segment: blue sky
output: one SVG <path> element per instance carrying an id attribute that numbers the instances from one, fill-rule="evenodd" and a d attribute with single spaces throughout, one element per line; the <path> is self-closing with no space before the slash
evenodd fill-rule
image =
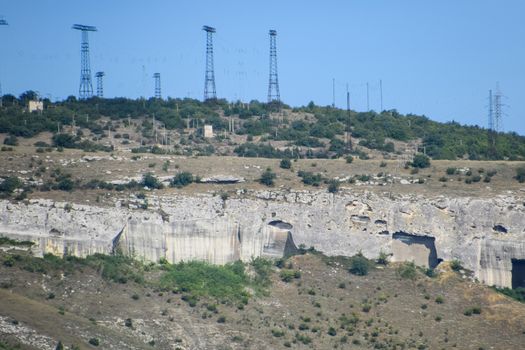
<path id="1" fill-rule="evenodd" d="M 205 24 L 218 28 L 214 40 L 217 96 L 233 100 L 266 100 L 268 77 L 268 29 L 276 29 L 280 88 L 283 101 L 293 106 L 304 105 L 312 100 L 318 105 L 332 104 L 332 78 L 336 78 L 336 105 L 345 108 L 346 84 L 349 84 L 352 108 L 361 111 L 366 110 L 366 82 L 370 84 L 370 109 L 380 110 L 379 79 L 383 81 L 384 108 L 425 115 L 437 121 L 454 121 L 487 126 L 488 89 L 495 89 L 498 81 L 504 97 L 503 130 L 525 134 L 525 24 L 522 19 L 525 8 L 525 1 L 461 0 L 423 1 L 419 0 L 275 1 L 180 1 L 152 0 L 148 1 L 96 0 L 85 2 L 70 0 L 31 1 L 27 0 L 3 1 L 0 9 L 9 26 L 0 28 L 1 53 L 0 60 L 0 78 L 3 93 L 19 94 L 29 89 L 37 90 L 44 97 L 55 99 L 78 94 L 80 67 L 80 33 L 69 28 L 75 23 L 98 26 L 99 31 L 90 35 L 92 73 L 101 70 L 106 73 L 104 88 L 106 97 L 123 96 L 134 98 L 153 95 L 153 72 L 161 72 L 163 96 L 202 98 L 204 85 L 205 34 L 200 28 Z"/>

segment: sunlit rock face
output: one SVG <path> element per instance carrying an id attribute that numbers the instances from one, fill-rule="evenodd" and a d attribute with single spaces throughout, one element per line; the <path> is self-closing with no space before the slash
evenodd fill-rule
<path id="1" fill-rule="evenodd" d="M 155 197 L 151 199 L 147 210 L 127 208 L 124 204 L 109 208 L 35 200 L 24 203 L 0 202 L 0 233 L 16 239 L 28 239 L 36 242 L 35 253 L 69 254 L 83 256 L 99 252 L 108 254 L 117 251 L 150 261 L 157 261 L 163 257 L 171 262 L 185 261 L 197 259 L 222 264 L 240 259 L 246 261 L 258 256 L 277 257 L 294 253 L 299 245 L 315 248 L 329 255 L 352 255 L 361 252 L 369 258 L 377 258 L 381 252 L 389 254 L 392 261 L 413 261 L 418 265 L 433 267 L 442 260 L 459 259 L 465 268 L 471 270 L 480 281 L 490 285 L 511 287 L 520 283 L 523 268 L 519 261 L 525 260 L 525 215 L 524 198 L 513 196 L 499 196 L 492 198 L 458 198 L 380 195 L 364 192 L 357 193 L 343 192 L 335 194 L 304 191 L 248 191 L 226 199 L 208 194 L 185 196 Z"/>

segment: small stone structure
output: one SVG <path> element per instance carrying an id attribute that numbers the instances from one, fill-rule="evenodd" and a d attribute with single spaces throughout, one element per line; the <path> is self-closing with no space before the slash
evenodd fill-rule
<path id="1" fill-rule="evenodd" d="M 212 138 L 214 137 L 213 130 L 213 126 L 211 125 L 204 125 L 204 138 Z"/>
<path id="2" fill-rule="evenodd" d="M 28 103 L 28 109 L 29 113 L 35 112 L 35 111 L 39 112 L 43 111 L 44 108 L 43 101 L 34 100 L 30 100 Z"/>

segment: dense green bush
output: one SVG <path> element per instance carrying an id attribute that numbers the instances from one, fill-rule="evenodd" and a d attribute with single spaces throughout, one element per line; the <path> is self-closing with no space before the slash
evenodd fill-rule
<path id="1" fill-rule="evenodd" d="M 403 278 L 410 279 L 415 279 L 417 276 L 417 270 L 416 265 L 412 262 L 405 262 L 399 266 L 397 270 L 398 275 Z"/>
<path id="2" fill-rule="evenodd" d="M 198 261 L 187 262 L 183 262 L 165 267 L 167 271 L 161 278 L 161 286 L 170 290 L 176 288 L 197 297 L 206 296 L 215 298 L 221 301 L 230 301 L 247 300 L 248 294 L 245 289 L 249 282 L 249 279 L 245 272 L 243 263 L 239 261 L 221 266 Z"/>
<path id="3" fill-rule="evenodd" d="M 525 168 L 521 167 L 516 169 L 516 174 L 515 178 L 521 183 L 524 183 L 525 181 Z"/>
<path id="4" fill-rule="evenodd" d="M 276 177 L 276 173 L 272 172 L 270 168 L 267 168 L 260 177 L 259 182 L 267 186 L 272 186 L 274 185 L 274 181 Z"/>
<path id="5" fill-rule="evenodd" d="M 315 174 L 311 172 L 303 171 L 302 170 L 298 172 L 298 176 L 301 178 L 303 183 L 307 185 L 316 186 L 314 187 L 320 186 L 320 185 L 324 180 L 323 176 L 320 174 Z"/>
<path id="6" fill-rule="evenodd" d="M 292 165 L 291 160 L 287 158 L 280 160 L 280 168 L 285 169 L 290 169 Z"/>
<path id="7" fill-rule="evenodd" d="M 426 168 L 430 166 L 430 161 L 429 157 L 423 154 L 416 154 L 413 159 L 412 164 L 413 167 L 418 168 Z"/>
<path id="8" fill-rule="evenodd" d="M 172 178 L 170 182 L 170 186 L 180 188 L 184 187 L 194 182 L 194 178 L 192 174 L 189 172 L 182 172 L 177 174 Z"/>
<path id="9" fill-rule="evenodd" d="M 147 173 L 143 175 L 143 177 L 141 183 L 142 186 L 147 187 L 151 189 L 159 189 L 163 188 L 163 186 L 161 182 L 151 173 Z"/>
<path id="10" fill-rule="evenodd" d="M 352 257 L 351 256 L 349 272 L 356 275 L 363 276 L 368 274 L 371 264 L 369 260 L 362 255 L 362 253 L 358 253 L 358 254 Z"/>

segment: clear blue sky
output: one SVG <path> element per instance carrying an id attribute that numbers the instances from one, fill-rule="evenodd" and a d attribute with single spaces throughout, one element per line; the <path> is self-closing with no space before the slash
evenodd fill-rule
<path id="1" fill-rule="evenodd" d="M 304 105 L 312 100 L 318 105 L 332 104 L 332 78 L 336 78 L 336 105 L 343 108 L 346 104 L 346 82 L 350 86 L 352 108 L 361 111 L 366 109 L 366 82 L 370 83 L 370 108 L 379 111 L 379 79 L 383 81 L 384 108 L 425 115 L 437 121 L 454 121 L 487 126 L 488 89 L 495 89 L 498 81 L 505 98 L 503 129 L 525 134 L 525 22 L 525 0 L 452 0 L 430 1 L 413 0 L 281 1 L 177 1 L 159 0 L 141 1 L 121 0 L 101 1 L 52 0 L 44 1 L 2 1 L 0 12 L 10 25 L 0 28 L 2 54 L 0 58 L 0 76 L 3 92 L 17 95 L 29 89 L 38 90 L 43 97 L 55 99 L 78 94 L 80 67 L 80 33 L 69 28 L 75 23 L 98 26 L 99 31 L 90 35 L 92 72 L 105 71 L 105 97 L 124 96 L 133 98 L 153 95 L 153 72 L 161 72 L 163 96 L 202 98 L 204 85 L 205 33 L 200 29 L 204 24 L 216 27 L 215 60 L 217 96 L 231 100 L 266 100 L 268 77 L 268 29 L 276 29 L 280 86 L 282 100 L 293 106 Z"/>

